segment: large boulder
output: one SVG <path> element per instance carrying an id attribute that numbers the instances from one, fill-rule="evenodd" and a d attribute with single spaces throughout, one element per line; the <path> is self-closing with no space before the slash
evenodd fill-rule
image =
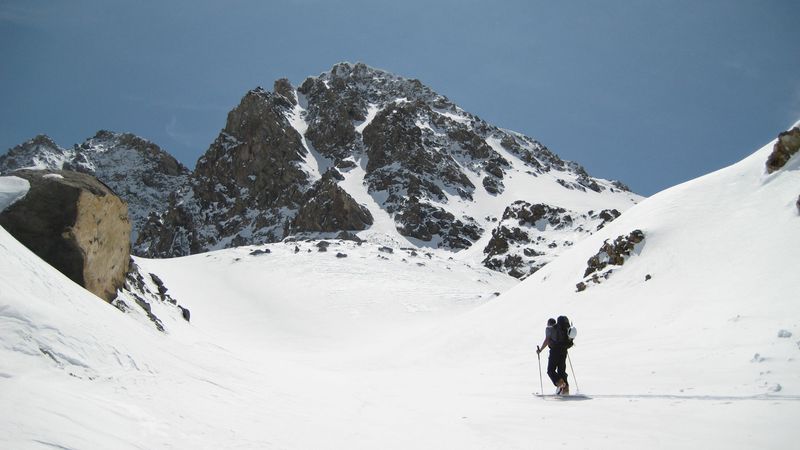
<path id="1" fill-rule="evenodd" d="M 0 225 L 40 257 L 74 281 L 99 297 L 110 302 L 116 297 L 117 290 L 124 286 L 130 260 L 130 242 L 131 224 L 128 218 L 127 205 L 106 186 L 90 175 L 68 171 L 50 171 L 22 170 L 12 174 L 29 181 L 31 187 L 26 196 L 13 204 L 0 213 Z"/>

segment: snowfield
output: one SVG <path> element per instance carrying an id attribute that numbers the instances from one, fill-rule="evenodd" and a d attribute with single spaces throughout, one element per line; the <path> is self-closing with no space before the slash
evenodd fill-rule
<path id="1" fill-rule="evenodd" d="M 794 448 L 800 438 L 795 422 L 800 402 L 800 303 L 796 297 L 800 230 L 800 158 L 796 155 L 782 171 L 766 176 L 764 167 L 772 142 L 740 163 L 647 198 L 522 282 L 444 252 L 382 248 L 378 244 L 335 241 L 322 253 L 315 242 L 289 242 L 221 251 L 167 260 L 135 259 L 145 272 L 157 273 L 175 299 L 192 310 L 191 325 L 174 316 L 162 316 L 167 334 L 125 315 L 73 284 L 0 229 L 0 448 L 138 449 L 171 448 L 383 449 L 676 448 Z M 591 396 L 587 401 L 547 401 L 532 395 L 541 391 L 535 347 L 543 340 L 546 319 L 566 313 L 580 330 L 571 355 L 571 389 Z M 646 240 L 608 277 L 578 293 L 588 261 L 604 243 L 640 229 Z M 0 179 L 0 192 L 16 192 Z M 545 394 L 554 389 L 542 373 Z"/>

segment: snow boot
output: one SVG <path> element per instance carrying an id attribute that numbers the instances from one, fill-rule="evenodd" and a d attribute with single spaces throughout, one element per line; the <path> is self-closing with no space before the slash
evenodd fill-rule
<path id="1" fill-rule="evenodd" d="M 560 395 L 564 395 L 566 396 L 570 395 L 569 387 L 570 386 L 565 384 L 561 389 L 560 394 Z"/>
<path id="2" fill-rule="evenodd" d="M 563 379 L 559 379 L 556 384 L 557 388 L 556 393 L 556 395 L 563 395 L 564 390 L 567 386 L 566 382 Z"/>

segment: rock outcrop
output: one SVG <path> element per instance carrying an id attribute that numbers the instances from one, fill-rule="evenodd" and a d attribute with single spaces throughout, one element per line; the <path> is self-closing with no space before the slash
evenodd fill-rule
<path id="1" fill-rule="evenodd" d="M 124 285 L 119 291 L 117 297 L 110 303 L 124 313 L 140 318 L 142 322 L 152 325 L 161 332 L 169 332 L 164 322 L 176 323 L 165 319 L 172 318 L 180 318 L 188 322 L 190 321 L 190 313 L 189 309 L 181 305 L 168 293 L 168 289 L 160 278 L 154 274 L 144 272 L 135 262 L 131 261 Z"/>
<path id="2" fill-rule="evenodd" d="M 18 240 L 44 260 L 74 281 L 99 297 L 110 302 L 116 297 L 117 290 L 123 287 L 129 266 L 131 225 L 128 217 L 126 204 L 105 185 L 90 175 L 68 171 L 44 171 L 22 170 L 12 174 L 29 181 L 30 189 L 26 196 L 0 213 L 0 224 Z"/>
<path id="3" fill-rule="evenodd" d="M 604 279 L 608 279 L 613 272 L 614 269 L 608 266 L 623 266 L 627 260 L 637 248 L 637 246 L 645 241 L 645 234 L 640 230 L 635 230 L 627 235 L 618 236 L 613 242 L 606 241 L 596 255 L 592 256 L 587 262 L 587 268 L 584 274 L 584 280 L 580 282 L 576 285 L 577 291 L 583 291 L 588 287 L 588 283 L 600 284 Z"/>
<path id="4" fill-rule="evenodd" d="M 334 232 L 342 230 L 364 230 L 373 224 L 373 217 L 367 208 L 359 204 L 343 189 L 336 183 L 338 171 L 331 169 L 306 193 L 306 198 L 299 210 L 292 223 L 291 232 Z"/>
<path id="5" fill-rule="evenodd" d="M 485 266 L 495 270 L 505 272 L 517 278 L 524 278 L 537 271 L 579 240 L 602 228 L 609 222 L 619 217 L 620 212 L 615 209 L 583 212 L 572 211 L 556 206 L 544 204 L 533 204 L 519 200 L 506 208 L 500 222 L 492 232 L 492 237 L 484 250 L 485 258 L 483 262 Z"/>
<path id="6" fill-rule="evenodd" d="M 790 158 L 800 150 L 800 128 L 795 127 L 790 130 L 780 133 L 774 146 L 773 151 L 768 158 L 766 164 L 767 173 L 772 173 L 783 168 Z"/>

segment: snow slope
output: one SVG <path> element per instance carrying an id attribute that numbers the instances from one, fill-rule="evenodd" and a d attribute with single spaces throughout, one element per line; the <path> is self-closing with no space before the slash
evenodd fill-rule
<path id="1" fill-rule="evenodd" d="M 800 188 L 800 158 L 795 157 L 783 171 L 767 176 L 763 169 L 771 144 L 740 163 L 646 199 L 518 285 L 505 275 L 426 252 L 334 241 L 324 253 L 313 242 L 279 243 L 166 260 L 137 259 L 137 264 L 163 279 L 173 297 L 193 310 L 190 326 L 177 319 L 165 324 L 167 335 L 126 317 L 56 273 L 0 229 L 0 448 L 426 448 L 492 449 L 553 448 L 792 448 L 800 437 L 794 422 L 800 400 L 799 305 L 795 298 L 800 216 L 795 205 Z M 569 352 L 577 374 L 572 387 L 594 398 L 579 402 L 548 402 L 530 395 L 540 390 L 535 347 L 541 342 L 547 317 L 568 314 L 580 329 L 576 347 Z M 577 293 L 588 259 L 608 240 L 636 229 L 645 232 L 645 244 L 606 280 Z"/>

